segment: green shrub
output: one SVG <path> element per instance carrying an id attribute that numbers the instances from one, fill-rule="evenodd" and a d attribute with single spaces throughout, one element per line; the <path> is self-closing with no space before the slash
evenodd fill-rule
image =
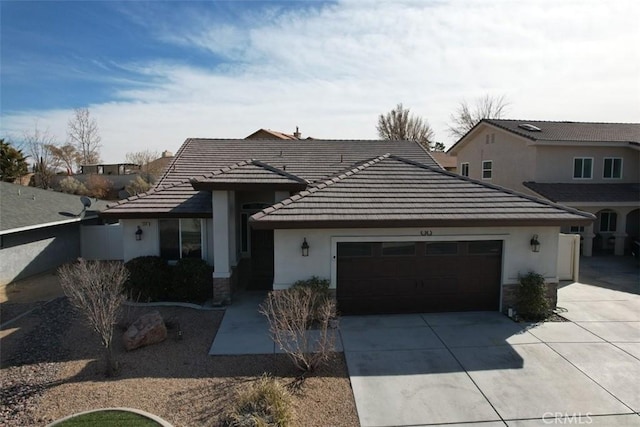
<path id="1" fill-rule="evenodd" d="M 524 320 L 533 321 L 539 321 L 544 319 L 548 316 L 550 311 L 549 302 L 546 296 L 546 288 L 544 278 L 541 274 L 530 271 L 525 276 L 519 276 L 519 284 L 517 290 L 517 312 Z"/>
<path id="2" fill-rule="evenodd" d="M 203 259 L 185 258 L 178 261 L 173 270 L 172 294 L 176 300 L 189 302 L 202 303 L 213 296 L 212 274 L 213 270 Z"/>
<path id="3" fill-rule="evenodd" d="M 273 378 L 265 374 L 245 390 L 240 393 L 232 409 L 227 416 L 224 425 L 231 427 L 285 427 L 291 425 L 293 416 L 291 399 L 290 395 L 282 385 Z"/>
<path id="4" fill-rule="evenodd" d="M 142 256 L 128 261 L 125 265 L 129 272 L 129 278 L 125 284 L 125 290 L 130 298 L 141 302 L 154 301 L 164 301 L 170 299 L 171 295 L 171 291 L 172 275 L 171 268 L 164 259 L 156 256 Z"/>

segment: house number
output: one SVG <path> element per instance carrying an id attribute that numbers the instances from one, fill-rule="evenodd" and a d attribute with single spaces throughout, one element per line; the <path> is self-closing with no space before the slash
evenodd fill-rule
<path id="1" fill-rule="evenodd" d="M 423 230 L 420 232 L 421 236 L 430 236 L 432 235 L 432 231 L 430 230 Z"/>
<path id="2" fill-rule="evenodd" d="M 149 225 L 150 227 L 150 222 L 144 221 L 143 223 L 142 221 L 142 226 L 148 227 Z"/>

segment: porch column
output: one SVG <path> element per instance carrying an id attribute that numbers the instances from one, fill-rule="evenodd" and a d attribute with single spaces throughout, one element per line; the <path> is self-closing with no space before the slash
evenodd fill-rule
<path id="1" fill-rule="evenodd" d="M 582 234 L 583 240 L 582 255 L 586 257 L 591 257 L 592 255 L 593 244 L 593 240 L 595 236 L 593 229 L 594 225 L 592 223 L 585 227 L 584 231 Z"/>
<path id="2" fill-rule="evenodd" d="M 213 284 L 213 295 L 215 303 L 229 303 L 231 296 L 231 272 L 229 252 L 229 227 L 230 223 L 229 214 L 229 192 L 225 191 L 212 191 L 213 230 L 214 261 Z"/>
<path id="3" fill-rule="evenodd" d="M 615 239 L 614 248 L 614 255 L 619 256 L 624 255 L 625 243 L 627 235 L 626 230 L 626 223 L 627 211 L 618 211 L 617 214 L 617 222 L 616 231 L 614 234 Z"/>

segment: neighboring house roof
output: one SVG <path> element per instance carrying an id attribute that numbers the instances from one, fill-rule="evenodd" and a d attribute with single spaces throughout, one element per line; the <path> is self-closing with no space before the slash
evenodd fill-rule
<path id="1" fill-rule="evenodd" d="M 296 136 L 277 131 L 262 128 L 246 137 L 246 139 L 259 139 L 263 138 L 268 139 L 273 139 L 273 138 L 277 139 L 290 140 L 299 140 Z"/>
<path id="2" fill-rule="evenodd" d="M 439 165 L 443 168 L 447 170 L 454 171 L 457 167 L 457 157 L 448 154 L 444 152 L 431 151 L 430 154 Z"/>
<path id="3" fill-rule="evenodd" d="M 640 184 L 634 183 L 626 183 L 614 184 L 606 183 L 602 184 L 594 183 L 547 183 L 525 182 L 523 185 L 551 201 L 564 203 L 571 202 L 640 202 Z"/>
<path id="4" fill-rule="evenodd" d="M 274 182 L 292 184 L 295 190 L 302 189 L 300 183 L 310 183 L 324 179 L 350 169 L 368 159 L 388 152 L 439 168 L 437 164 L 425 149 L 415 142 L 406 141 L 314 140 L 265 140 L 187 139 L 178 152 L 153 190 L 111 205 L 102 215 L 116 218 L 154 216 L 192 216 L 203 217 L 211 214 L 211 198 L 207 192 L 199 192 L 193 188 L 191 182 L 198 188 L 214 189 L 223 186 L 229 190 L 230 185 L 267 184 Z"/>
<path id="5" fill-rule="evenodd" d="M 5 234 L 62 224 L 76 222 L 97 217 L 97 212 L 106 208 L 106 201 L 91 199 L 92 203 L 91 207 L 82 215 L 83 206 L 80 200 L 80 196 L 32 187 L 28 187 L 4 182 L 0 182 L 0 192 L 1 196 L 0 209 L 0 234 Z"/>
<path id="6" fill-rule="evenodd" d="M 466 140 L 467 136 L 473 133 L 481 126 L 492 125 L 533 141 L 566 142 L 624 143 L 636 146 L 640 144 L 640 123 L 602 123 L 559 121 L 546 121 L 502 119 L 483 119 L 453 145 L 447 152 L 455 154 L 462 143 Z"/>
<path id="7" fill-rule="evenodd" d="M 320 228 L 407 227 L 480 226 L 586 224 L 593 221 L 593 215 L 454 174 L 435 167 L 421 164 L 395 156 L 384 154 L 326 181 L 313 184 L 309 189 L 267 208 L 251 217 L 252 225 L 257 228 Z"/>

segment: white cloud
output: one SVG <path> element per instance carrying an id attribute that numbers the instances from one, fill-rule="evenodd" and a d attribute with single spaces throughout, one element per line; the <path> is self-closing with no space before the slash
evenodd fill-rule
<path id="1" fill-rule="evenodd" d="M 401 102 L 432 123 L 438 139 L 452 144 L 445 127 L 450 114 L 462 99 L 473 99 L 487 93 L 509 97 L 511 118 L 598 121 L 640 121 L 640 33 L 636 21 L 640 8 L 635 2 L 509 2 L 351 2 L 320 7 L 298 8 L 292 12 L 265 13 L 263 20 L 251 16 L 226 22 L 200 14 L 196 19 L 191 11 L 170 21 L 192 19 L 178 27 L 156 19 L 150 31 L 162 40 L 187 48 L 191 46 L 227 58 L 227 64 L 211 69 L 161 60 L 126 65 L 145 79 L 145 86 L 125 86 L 116 92 L 120 102 L 89 106 L 98 121 L 103 139 L 103 156 L 106 161 L 122 161 L 126 152 L 147 148 L 176 150 L 186 137 L 243 137 L 262 127 L 292 132 L 297 125 L 305 136 L 336 138 L 375 138 L 376 117 Z M 26 112 L 2 118 L 4 131 L 15 132 L 33 125 L 33 116 L 40 115 L 40 123 L 64 141 L 68 111 Z"/>

